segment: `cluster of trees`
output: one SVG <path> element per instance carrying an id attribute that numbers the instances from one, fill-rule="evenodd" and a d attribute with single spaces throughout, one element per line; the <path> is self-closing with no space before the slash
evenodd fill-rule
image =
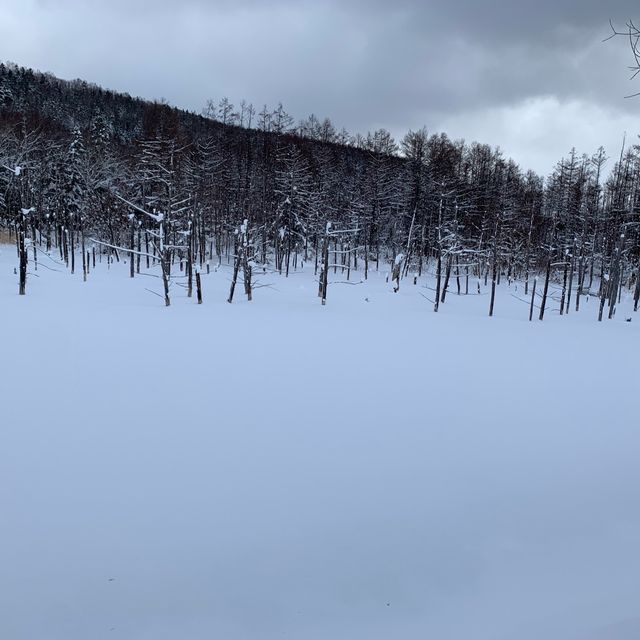
<path id="1" fill-rule="evenodd" d="M 68 82 L 11 65 L 0 65 L 0 224 L 15 240 L 19 257 L 20 291 L 25 291 L 28 260 L 37 261 L 38 251 L 57 252 L 72 272 L 81 269 L 85 277 L 97 260 L 129 260 L 131 276 L 154 265 L 161 267 L 164 303 L 169 305 L 172 273 L 180 273 L 191 296 L 194 286 L 201 302 L 200 273 L 214 261 L 230 263 L 233 274 L 229 302 L 242 273 L 245 294 L 251 299 L 255 270 L 273 269 L 285 276 L 305 262 L 317 273 L 319 298 L 326 301 L 330 271 L 367 278 L 372 269 L 388 271 L 395 289 L 428 274 L 435 312 L 453 288 L 458 295 L 473 293 L 486 286 L 490 292 L 488 311 L 493 315 L 496 287 L 502 279 L 522 281 L 530 315 L 542 319 L 553 298 L 562 314 L 579 308 L 583 295 L 600 295 L 600 314 L 612 317 L 623 286 L 633 287 L 637 306 L 639 295 L 640 151 L 631 146 L 609 168 L 602 149 L 591 157 L 570 153 L 546 179 L 521 169 L 498 150 L 482 144 L 452 141 L 445 135 L 410 130 L 398 144 L 385 129 L 356 137 L 312 116 L 296 126 L 282 106 L 259 111 L 243 102 L 237 110 L 227 99 L 208 103 L 202 115 L 113 93 L 79 81 Z"/>

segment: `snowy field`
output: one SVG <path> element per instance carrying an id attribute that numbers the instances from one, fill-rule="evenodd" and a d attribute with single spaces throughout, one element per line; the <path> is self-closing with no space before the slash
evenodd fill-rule
<path id="1" fill-rule="evenodd" d="M 528 308 L 501 285 L 494 318 L 487 318 L 488 295 L 455 296 L 455 284 L 440 313 L 434 314 L 422 281 L 415 288 L 407 279 L 395 295 L 381 273 L 360 285 L 330 284 L 326 308 L 319 304 L 311 268 L 286 278 L 265 274 L 250 304 L 238 286 L 233 306 L 226 303 L 230 269 L 203 276 L 204 305 L 175 288 L 170 309 L 145 289 L 161 290 L 159 280 L 145 275 L 129 280 L 127 265 L 99 265 L 86 283 L 47 260 L 29 281 L 26 298 L 17 296 L 15 248 L 6 245 L 0 254 L 2 426 L 0 430 L 0 638 L 8 640 L 267 640 L 289 638 L 300 640 L 628 640 L 640 638 L 640 443 L 638 403 L 640 320 L 624 300 L 614 320 L 597 323 L 597 300 L 584 301 L 580 315 L 550 313 L 543 323 L 527 321 Z"/>

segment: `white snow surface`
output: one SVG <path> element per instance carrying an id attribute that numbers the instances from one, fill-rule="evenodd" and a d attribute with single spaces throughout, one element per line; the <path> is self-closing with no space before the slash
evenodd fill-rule
<path id="1" fill-rule="evenodd" d="M 326 307 L 320 305 L 311 267 L 285 277 L 263 274 L 250 304 L 238 286 L 233 305 L 226 304 L 231 267 L 203 275 L 204 305 L 175 287 L 170 309 L 145 288 L 160 289 L 158 279 L 144 275 L 129 280 L 127 264 L 99 265 L 86 282 L 42 256 L 37 276 L 30 275 L 25 298 L 17 295 L 15 247 L 4 246 L 0 254 L 0 287 L 2 336 L 0 459 L 0 638 L 11 640 L 249 640 L 253 639 L 630 640 L 640 637 L 640 444 L 638 417 L 638 365 L 640 322 L 625 299 L 615 320 L 597 323 L 597 300 L 583 301 L 583 311 L 563 318 L 551 310 L 543 323 L 527 321 L 528 309 L 504 283 L 498 290 L 494 318 L 487 317 L 488 295 L 455 296 L 455 283 L 439 313 L 434 315 L 423 280 L 405 279 L 397 295 L 381 274 L 353 287 L 332 272 Z"/>

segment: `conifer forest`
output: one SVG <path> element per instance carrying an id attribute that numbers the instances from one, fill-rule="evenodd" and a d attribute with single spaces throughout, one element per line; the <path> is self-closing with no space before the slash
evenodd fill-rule
<path id="1" fill-rule="evenodd" d="M 20 293 L 26 293 L 28 264 L 37 265 L 38 251 L 52 252 L 71 271 L 87 276 L 96 260 L 117 261 L 128 258 L 131 278 L 154 265 L 160 268 L 163 301 L 169 306 L 173 280 L 195 293 L 197 274 L 219 263 L 234 264 L 229 303 L 239 276 L 250 300 L 254 274 L 268 270 L 286 277 L 303 264 L 312 265 L 323 304 L 328 296 L 328 271 L 352 279 L 367 279 L 371 271 L 384 271 L 396 290 L 430 276 L 427 296 L 436 312 L 449 295 L 473 295 L 488 286 L 487 314 L 496 312 L 496 286 L 502 281 L 523 283 L 518 296 L 530 304 L 523 311 L 542 320 L 547 309 L 558 309 L 560 315 L 578 310 L 585 295 L 599 298 L 598 319 L 612 318 L 624 289 L 631 293 L 636 311 L 640 297 L 640 152 L 634 143 L 622 144 L 619 157 L 608 159 L 602 148 L 584 154 L 572 149 L 546 177 L 521 167 L 490 145 L 451 140 L 445 135 L 411 130 L 398 142 L 384 128 L 364 135 L 337 131 L 329 119 L 308 118 L 296 124 L 282 106 L 257 108 L 243 101 L 237 108 L 227 98 L 207 103 L 202 116 L 108 91 L 81 81 L 64 81 L 20 67 L 0 65 L 2 229 L 17 246 Z"/>

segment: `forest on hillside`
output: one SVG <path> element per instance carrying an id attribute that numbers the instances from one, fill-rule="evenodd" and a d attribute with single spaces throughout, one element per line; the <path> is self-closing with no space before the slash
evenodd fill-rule
<path id="1" fill-rule="evenodd" d="M 0 226 L 6 238 L 16 243 L 20 294 L 26 293 L 29 262 L 37 263 L 39 250 L 54 253 L 74 272 L 88 273 L 97 260 L 129 260 L 131 278 L 143 269 L 157 264 L 162 275 L 164 304 L 170 305 L 172 275 L 178 273 L 200 300 L 199 273 L 224 259 L 234 266 L 229 302 L 239 282 L 250 300 L 255 273 L 273 269 L 285 277 L 304 263 L 316 270 L 319 296 L 325 302 L 331 270 L 367 279 L 371 270 L 387 270 L 395 290 L 428 273 L 434 285 L 428 296 L 437 312 L 449 292 L 472 295 L 482 282 L 491 286 L 487 313 L 493 315 L 496 286 L 502 280 L 523 282 L 532 317 L 544 318 L 550 287 L 558 288 L 560 314 L 579 309 L 583 295 L 600 296 L 600 318 L 613 316 L 624 286 L 633 293 L 636 310 L 640 299 L 640 148 L 624 144 L 618 157 L 608 160 L 602 148 L 589 155 L 570 150 L 545 178 L 520 167 L 490 145 L 452 140 L 445 134 L 411 130 L 398 142 L 385 130 L 353 136 L 314 116 L 296 124 L 281 106 L 257 110 L 243 101 L 238 109 L 227 99 L 207 104 L 202 116 L 108 91 L 82 81 L 65 81 L 8 63 L 0 67 Z"/>

